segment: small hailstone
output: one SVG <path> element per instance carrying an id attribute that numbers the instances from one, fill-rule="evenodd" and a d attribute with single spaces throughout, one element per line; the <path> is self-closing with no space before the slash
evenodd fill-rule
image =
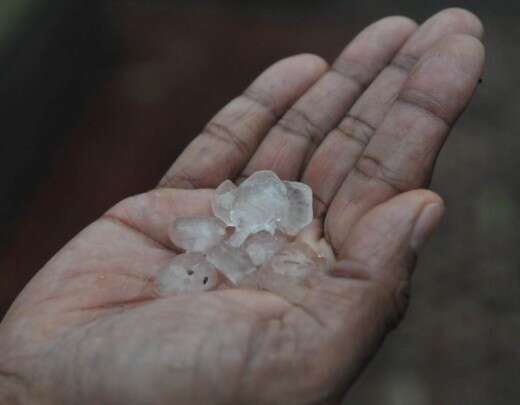
<path id="1" fill-rule="evenodd" d="M 177 218 L 171 226 L 169 236 L 174 245 L 188 252 L 203 252 L 215 246 L 225 239 L 226 235 L 226 225 L 216 218 L 209 217 L 207 218 Z"/>
<path id="2" fill-rule="evenodd" d="M 243 248 L 248 254 L 255 266 L 260 266 L 267 262 L 287 244 L 287 238 L 278 233 L 272 235 L 269 233 L 264 231 L 252 235 L 247 239 L 243 246 Z"/>
<path id="3" fill-rule="evenodd" d="M 303 301 L 308 291 L 308 286 L 306 285 L 305 278 L 292 278 L 260 269 L 260 270 L 247 276 L 240 282 L 239 287 L 258 290 L 268 291 L 281 297 L 292 303 L 299 303 Z"/>
<path id="4" fill-rule="evenodd" d="M 256 272 L 245 277 L 239 284 L 241 287 L 257 289 L 269 291 L 285 298 L 290 302 L 296 303 L 300 302 L 305 298 L 308 288 L 308 278 L 322 269 L 321 262 L 315 252 L 307 244 L 300 242 L 294 242 L 285 246 L 283 250 L 273 257 L 271 261 L 263 266 Z"/>
<path id="5" fill-rule="evenodd" d="M 302 279 L 312 272 L 319 271 L 322 264 L 319 257 L 310 246 L 305 243 L 299 242 L 295 242 L 285 246 L 277 255 L 275 255 L 268 265 L 273 273 L 292 278 L 298 279 Z"/>
<path id="6" fill-rule="evenodd" d="M 214 288 L 218 283 L 218 274 L 215 267 L 206 261 L 204 254 L 198 253 L 187 253 L 185 254 L 177 255 L 169 264 L 158 276 L 156 280 L 156 284 L 158 291 L 161 295 L 165 295 L 177 293 L 195 292 L 206 291 Z"/>
<path id="7" fill-rule="evenodd" d="M 236 196 L 236 192 L 237 188 L 234 183 L 229 180 L 225 180 L 215 191 L 215 195 L 212 201 L 212 209 L 215 216 L 221 220 L 227 225 L 229 226 L 233 225 L 230 216 L 231 210 L 233 206 Z"/>
<path id="8" fill-rule="evenodd" d="M 286 216 L 281 225 L 283 232 L 293 236 L 313 221 L 312 190 L 309 186 L 303 183 L 295 182 L 283 182 L 286 186 L 289 203 L 289 208 Z"/>
<path id="9" fill-rule="evenodd" d="M 226 243 L 222 243 L 207 252 L 207 261 L 212 264 L 232 282 L 236 285 L 244 276 L 256 270 L 255 266 L 245 251 L 239 248 L 234 247 Z"/>

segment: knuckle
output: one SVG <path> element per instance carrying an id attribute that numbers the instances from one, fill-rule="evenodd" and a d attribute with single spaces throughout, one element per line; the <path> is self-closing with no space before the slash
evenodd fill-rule
<path id="1" fill-rule="evenodd" d="M 410 53 L 400 52 L 395 56 L 390 65 L 395 68 L 402 71 L 406 74 L 409 74 L 414 67 L 416 66 L 419 61 L 419 59 L 417 56 Z"/>
<path id="2" fill-rule="evenodd" d="M 393 189 L 397 193 L 401 193 L 413 189 L 414 186 L 410 180 L 405 180 L 397 173 L 385 166 L 378 158 L 366 155 L 363 155 L 357 162 L 353 169 L 355 173 L 369 180 L 373 180 L 385 184 Z"/>
<path id="3" fill-rule="evenodd" d="M 196 178 L 189 175 L 182 171 L 179 171 L 168 174 L 163 178 L 159 184 L 159 187 L 164 188 L 194 189 L 206 188 L 203 184 Z"/>
<path id="4" fill-rule="evenodd" d="M 342 123 L 338 126 L 337 130 L 343 135 L 347 138 L 349 138 L 356 142 L 360 144 L 363 149 L 367 146 L 372 136 L 376 130 L 375 126 L 374 126 L 364 119 L 349 112 Z"/>
<path id="5" fill-rule="evenodd" d="M 310 142 L 314 145 L 318 145 L 324 135 L 324 131 L 309 117 L 308 113 L 293 106 L 279 121 L 278 126 L 288 133 L 301 137 Z"/>
<path id="6" fill-rule="evenodd" d="M 367 87 L 370 81 L 370 77 L 372 77 L 374 73 L 372 73 L 373 69 L 365 65 L 355 61 L 351 60 L 341 59 L 341 57 L 332 66 L 330 70 L 340 76 L 345 80 L 349 81 L 357 88 L 359 92 L 364 91 Z"/>
<path id="7" fill-rule="evenodd" d="M 263 110 L 274 120 L 279 119 L 279 112 L 274 109 L 275 102 L 274 101 L 272 95 L 252 85 L 242 94 L 242 97 L 249 102 L 255 105 L 259 108 Z"/>
<path id="8" fill-rule="evenodd" d="M 204 128 L 203 134 L 217 140 L 229 145 L 234 149 L 241 155 L 245 157 L 249 156 L 251 152 L 249 145 L 232 129 L 228 125 L 220 123 L 215 122 L 211 122 Z"/>
<path id="9" fill-rule="evenodd" d="M 452 118 L 447 107 L 432 95 L 422 90 L 414 88 L 407 88 L 399 95 L 397 101 L 401 103 L 406 104 L 416 109 L 421 111 L 435 120 L 440 122 L 444 127 L 450 127 L 451 125 Z"/>

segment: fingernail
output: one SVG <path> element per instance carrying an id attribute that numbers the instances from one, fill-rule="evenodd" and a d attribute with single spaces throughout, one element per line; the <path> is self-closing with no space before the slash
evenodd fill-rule
<path id="1" fill-rule="evenodd" d="M 413 230 L 410 243 L 411 247 L 414 251 L 419 251 L 440 222 L 445 210 L 443 203 L 433 203 L 428 205 L 423 209 L 416 222 Z"/>

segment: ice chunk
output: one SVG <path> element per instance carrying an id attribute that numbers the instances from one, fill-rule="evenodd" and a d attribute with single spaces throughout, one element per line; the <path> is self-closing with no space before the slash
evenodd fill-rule
<path id="1" fill-rule="evenodd" d="M 161 295 L 177 294 L 182 293 L 205 291 L 212 289 L 218 284 L 218 274 L 215 267 L 208 262 L 203 254 L 199 253 L 187 253 L 176 256 L 162 272 L 156 277 L 156 288 Z"/>
<path id="2" fill-rule="evenodd" d="M 323 224 L 321 220 L 315 219 L 310 225 L 305 227 L 297 236 L 297 240 L 310 246 L 320 259 L 324 271 L 330 271 L 332 268 L 335 261 L 335 256 L 331 246 L 322 236 L 323 234 Z"/>
<path id="3" fill-rule="evenodd" d="M 170 229 L 169 236 L 174 245 L 188 252 L 203 252 L 217 245 L 226 238 L 226 229 L 225 224 L 218 219 L 213 217 L 207 218 L 177 218 L 174 222 Z"/>
<path id="4" fill-rule="evenodd" d="M 247 239 L 243 246 L 243 248 L 248 254 L 255 266 L 260 266 L 267 262 L 285 246 L 288 242 L 286 238 L 282 234 L 278 233 L 272 235 L 269 233 L 264 231 L 252 235 Z"/>
<path id="5" fill-rule="evenodd" d="M 177 218 L 171 226 L 169 235 L 173 243 L 188 253 L 176 256 L 156 279 L 157 290 L 162 294 L 179 293 L 208 290 L 218 286 L 238 286 L 267 290 L 293 301 L 301 300 L 306 296 L 309 286 L 317 272 L 323 272 L 334 259 L 332 251 L 321 237 L 321 228 L 308 225 L 313 221 L 312 190 L 306 184 L 295 182 L 282 182 L 273 171 L 261 171 L 255 173 L 238 187 L 228 179 L 216 189 L 211 205 L 215 217 L 201 218 Z M 233 234 L 228 238 L 230 227 L 234 228 Z"/>
<path id="6" fill-rule="evenodd" d="M 232 224 L 230 216 L 231 210 L 233 206 L 235 200 L 236 192 L 237 188 L 234 183 L 229 180 L 225 180 L 215 191 L 215 194 L 212 203 L 212 208 L 214 215 L 225 223 L 226 225 L 231 226 Z"/>
<path id="7" fill-rule="evenodd" d="M 229 239 L 228 243 L 232 246 L 237 248 L 241 246 L 251 233 L 250 229 L 245 227 L 241 227 L 240 229 L 236 229 L 235 231 Z"/>
<path id="8" fill-rule="evenodd" d="M 307 184 L 296 182 L 283 182 L 286 186 L 289 203 L 289 207 L 287 215 L 281 225 L 281 228 L 284 233 L 291 235 L 295 235 L 312 222 L 313 216 L 313 207 L 312 190 Z"/>
<path id="9" fill-rule="evenodd" d="M 256 268 L 246 252 L 239 248 L 234 247 L 224 242 L 215 247 L 208 252 L 207 257 L 208 262 L 212 264 L 232 282 L 236 285 L 244 276 L 256 270 Z"/>
<path id="10" fill-rule="evenodd" d="M 306 296 L 310 283 L 311 278 L 317 274 L 316 272 L 322 270 L 322 260 L 316 254 L 307 244 L 300 242 L 295 242 L 287 245 L 268 263 L 260 268 L 257 272 L 249 275 L 240 281 L 240 287 L 247 288 L 266 290 L 283 297 L 289 301 L 295 303 L 301 302 Z"/>
<path id="11" fill-rule="evenodd" d="M 288 277 L 295 279 L 303 279 L 311 273 L 322 269 L 322 261 L 310 246 L 305 243 L 299 242 L 295 242 L 288 245 L 274 257 L 268 265 L 271 269 L 273 273 Z"/>
<path id="12" fill-rule="evenodd" d="M 271 171 L 261 171 L 254 174 L 241 184 L 236 192 L 236 198 L 233 205 L 230 216 L 232 224 L 236 227 L 236 232 L 230 239 L 230 244 L 236 247 L 240 246 L 250 234 L 266 231 L 272 235 L 287 216 L 289 205 L 287 194 L 287 189 L 284 183 Z"/>
<path id="13" fill-rule="evenodd" d="M 262 269 L 257 272 L 250 274 L 240 282 L 239 287 L 243 288 L 268 291 L 279 296 L 292 303 L 299 303 L 303 301 L 308 291 L 309 286 L 306 283 L 306 279 L 295 279 L 263 270 Z"/>

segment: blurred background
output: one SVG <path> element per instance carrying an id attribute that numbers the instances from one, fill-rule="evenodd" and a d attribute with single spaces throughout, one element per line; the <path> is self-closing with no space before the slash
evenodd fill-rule
<path id="1" fill-rule="evenodd" d="M 344 46 L 365 25 L 389 14 L 403 14 L 420 21 L 442 8 L 455 5 L 468 8 L 480 16 L 486 27 L 487 69 L 472 105 L 456 126 L 439 161 L 432 187 L 447 200 L 448 216 L 421 259 L 415 281 L 411 309 L 401 327 L 393 333 L 346 400 L 351 404 L 425 405 L 442 404 L 503 405 L 520 403 L 520 158 L 519 114 L 520 96 L 520 2 L 404 0 L 324 1 L 240 0 L 216 1 L 3 0 L 0 6 L 0 186 L 0 318 L 32 275 L 69 239 L 118 200 L 152 188 L 178 154 L 218 109 L 245 87 L 262 70 L 277 59 L 300 52 L 318 53 L 331 61 Z"/>

